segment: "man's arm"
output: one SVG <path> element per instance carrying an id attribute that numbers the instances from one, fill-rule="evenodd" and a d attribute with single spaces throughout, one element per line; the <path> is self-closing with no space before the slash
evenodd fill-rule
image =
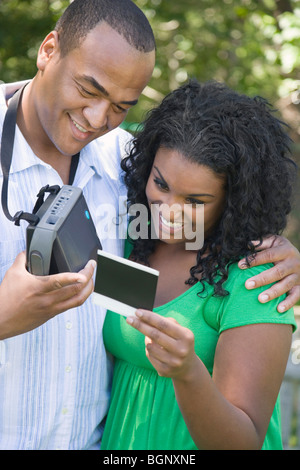
<path id="1" fill-rule="evenodd" d="M 21 334 L 36 328 L 58 314 L 69 309 L 83 304 L 93 290 L 93 274 L 95 265 L 95 261 L 89 261 L 83 270 L 78 273 L 63 273 L 46 276 L 34 276 L 27 271 L 25 265 L 26 259 L 25 252 L 19 254 L 11 267 L 6 273 L 0 286 L 0 340 Z"/>
<path id="2" fill-rule="evenodd" d="M 252 289 L 270 284 L 276 282 L 273 286 L 261 293 L 258 297 L 259 301 L 263 303 L 287 293 L 287 297 L 278 305 L 278 311 L 283 312 L 294 306 L 300 300 L 300 253 L 286 238 L 279 236 L 272 236 L 265 239 L 260 247 L 255 257 L 250 264 L 250 267 L 256 266 L 268 263 L 274 263 L 273 267 L 255 276 L 248 279 L 245 284 L 247 289 Z M 239 262 L 240 269 L 247 269 L 248 267 L 244 259 Z"/>

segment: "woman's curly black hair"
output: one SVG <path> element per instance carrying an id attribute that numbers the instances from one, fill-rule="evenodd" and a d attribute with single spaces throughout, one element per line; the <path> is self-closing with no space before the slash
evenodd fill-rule
<path id="1" fill-rule="evenodd" d="M 136 203 L 144 204 L 148 208 L 149 220 L 151 219 L 145 191 L 146 186 L 157 150 L 161 147 L 177 150 L 190 161 L 205 165 L 221 176 L 225 176 L 226 194 L 225 208 L 212 235 L 205 239 L 203 247 L 198 251 L 196 265 L 190 268 L 190 277 L 185 283 L 192 285 L 197 282 L 200 274 L 203 291 L 205 287 L 205 281 L 214 286 L 214 295 L 227 295 L 222 286 L 227 277 L 229 265 L 245 256 L 247 260 L 256 255 L 253 242 L 271 234 L 280 234 L 287 224 L 287 216 L 291 209 L 291 199 L 296 166 L 290 157 L 290 139 L 285 129 L 285 124 L 275 116 L 273 108 L 265 99 L 258 97 L 252 98 L 237 93 L 223 84 L 213 81 L 200 84 L 194 79 L 165 97 L 158 107 L 150 111 L 140 130 L 134 139 L 130 154 L 121 162 L 128 191 L 128 200 L 129 206 Z M 156 241 L 150 239 L 151 227 L 149 227 L 149 237 L 145 239 L 139 238 L 133 242 L 133 259 L 146 263 L 155 246 Z"/>

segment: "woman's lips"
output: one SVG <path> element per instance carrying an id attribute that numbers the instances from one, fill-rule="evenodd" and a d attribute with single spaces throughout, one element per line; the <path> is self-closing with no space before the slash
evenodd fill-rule
<path id="1" fill-rule="evenodd" d="M 175 230 L 183 227 L 183 225 L 182 221 L 175 221 L 173 222 L 164 218 L 162 214 L 160 214 L 160 219 L 163 225 L 164 225 L 168 228 L 174 229 Z"/>

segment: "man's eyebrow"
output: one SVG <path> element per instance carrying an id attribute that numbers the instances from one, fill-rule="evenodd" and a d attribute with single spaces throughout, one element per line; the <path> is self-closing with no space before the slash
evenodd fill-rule
<path id="1" fill-rule="evenodd" d="M 91 85 L 103 94 L 104 96 L 109 97 L 109 94 L 105 88 L 94 79 L 94 77 L 86 75 L 83 75 L 82 78 Z M 124 104 L 133 106 L 133 105 L 137 104 L 138 100 L 134 100 L 130 101 L 121 101 L 120 104 Z"/>

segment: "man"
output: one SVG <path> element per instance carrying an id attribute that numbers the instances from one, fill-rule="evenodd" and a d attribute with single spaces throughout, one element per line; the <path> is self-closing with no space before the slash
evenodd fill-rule
<path id="1" fill-rule="evenodd" d="M 151 28 L 143 13 L 129 0 L 75 0 L 69 6 L 53 31 L 47 35 L 38 52 L 36 77 L 26 84 L 18 112 L 16 134 L 9 183 L 8 201 L 11 214 L 21 209 L 31 213 L 39 189 L 47 184 L 68 184 L 72 156 L 80 152 L 79 162 L 73 184 L 82 188 L 104 250 L 123 255 L 123 240 L 105 238 L 101 221 L 101 205 L 107 204 L 116 207 L 124 191 L 119 178 L 119 163 L 130 136 L 117 127 L 124 119 L 129 108 L 135 104 L 152 73 L 155 59 L 155 44 Z M 102 423 L 107 411 L 111 370 L 102 342 L 102 327 L 105 311 L 93 305 L 90 295 L 93 289 L 92 279 L 94 267 L 92 261 L 79 273 L 65 273 L 40 277 L 31 275 L 25 268 L 25 239 L 26 223 L 18 227 L 11 223 L 1 211 L 0 271 L 0 404 L 0 449 L 98 449 L 102 431 Z M 266 279 L 256 279 L 257 284 L 266 284 L 284 278 L 276 287 L 277 292 L 268 291 L 271 298 L 289 290 L 293 293 L 288 298 L 292 304 L 299 299 L 300 256 L 287 240 L 278 238 L 274 247 L 261 252 L 255 263 L 267 257 L 278 263 Z M 0 122 L 3 122 L 9 99 L 20 84 L 2 86 L 0 97 Z M 267 239 L 265 247 L 272 242 Z"/>
<path id="2" fill-rule="evenodd" d="M 74 0 L 54 29 L 45 39 L 38 52 L 36 77 L 26 85 L 18 111 L 16 135 L 8 188 L 8 203 L 11 214 L 21 209 L 32 212 L 38 190 L 46 184 L 68 184 L 72 156 L 81 152 L 74 184 L 82 188 L 104 250 L 123 255 L 123 241 L 102 237 L 101 203 L 117 208 L 122 189 L 119 178 L 120 159 L 130 135 L 118 128 L 131 106 L 135 104 L 152 74 L 155 58 L 155 44 L 151 28 L 143 13 L 129 0 Z M 26 271 L 24 253 L 27 222 L 18 227 L 6 218 L 1 209 L 1 231 L 0 340 L 1 401 L 0 412 L 0 449 L 71 449 L 98 448 L 102 430 L 99 426 L 107 411 L 111 368 L 106 356 L 102 341 L 102 326 L 105 310 L 94 306 L 89 296 L 93 288 L 92 278 L 94 267 L 91 262 L 79 273 L 67 273 L 42 277 L 33 276 Z M 1 125 L 7 108 L 7 97 L 1 96 Z M 7 96 L 9 85 L 3 89 Z"/>

